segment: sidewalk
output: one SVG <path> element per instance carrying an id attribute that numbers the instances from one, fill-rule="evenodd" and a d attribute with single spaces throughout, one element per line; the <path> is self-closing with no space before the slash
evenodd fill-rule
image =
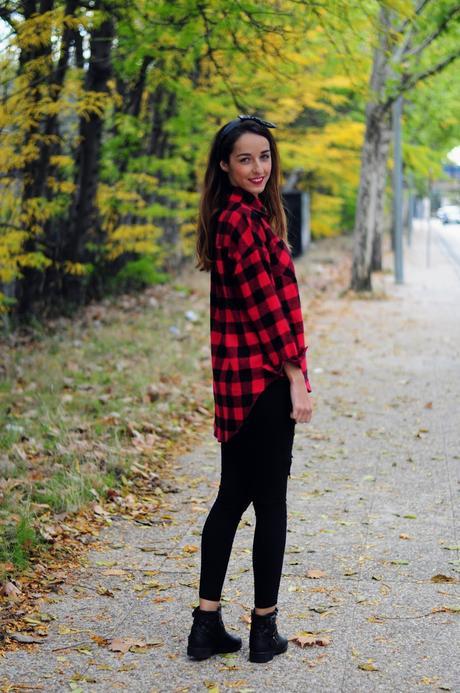
<path id="1" fill-rule="evenodd" d="M 219 445 L 210 432 L 198 449 L 180 459 L 172 473 L 179 492 L 160 499 L 165 505 L 149 526 L 118 519 L 106 533 L 107 549 L 89 554 L 89 565 L 76 573 L 64 592 L 41 606 L 41 611 L 54 618 L 45 641 L 33 651 L 10 652 L 1 661 L 0 690 L 25 690 L 28 685 L 47 692 L 124 690 L 133 692 L 226 691 L 344 692 L 460 691 L 460 575 L 458 519 L 460 440 L 460 279 L 450 259 L 433 242 L 430 269 L 425 269 L 425 231 L 419 227 L 406 254 L 406 284 L 396 287 L 390 274 L 381 275 L 387 299 L 375 300 L 326 299 L 308 335 L 315 413 L 311 425 L 297 425 L 288 495 L 289 529 L 279 604 L 279 629 L 289 637 L 312 631 L 330 644 L 300 647 L 291 641 L 288 651 L 265 666 L 248 663 L 248 616 L 252 603 L 251 551 L 254 520 L 252 508 L 246 512 L 237 534 L 224 591 L 223 612 L 226 625 L 243 637 L 243 650 L 233 655 L 192 663 L 185 654 L 192 609 L 197 597 L 200 531 L 218 488 Z M 121 637 L 121 649 L 133 638 L 133 651 L 122 654 L 108 650 L 107 640 Z"/>

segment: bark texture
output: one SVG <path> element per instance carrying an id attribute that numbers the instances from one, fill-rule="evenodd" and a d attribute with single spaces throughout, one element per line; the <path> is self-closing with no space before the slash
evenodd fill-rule
<path id="1" fill-rule="evenodd" d="M 388 109 L 383 104 L 383 97 L 389 70 L 387 57 L 389 44 L 390 14 L 386 8 L 381 8 L 380 19 L 382 27 L 379 44 L 375 50 L 370 84 L 371 98 L 366 108 L 366 127 L 362 153 L 360 179 L 355 219 L 351 287 L 355 291 L 372 290 L 371 276 L 373 253 L 378 258 L 381 242 L 381 223 L 385 185 L 386 167 L 390 138 Z"/>

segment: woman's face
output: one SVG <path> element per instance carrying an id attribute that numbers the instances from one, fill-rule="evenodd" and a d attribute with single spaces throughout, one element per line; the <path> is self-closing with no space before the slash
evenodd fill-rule
<path id="1" fill-rule="evenodd" d="M 272 163 L 270 147 L 268 139 L 261 135 L 250 132 L 246 132 L 239 137 L 235 142 L 228 163 L 221 161 L 220 164 L 221 168 L 228 173 L 229 180 L 232 185 L 240 187 L 250 192 L 256 196 L 264 190 L 271 172 Z"/>

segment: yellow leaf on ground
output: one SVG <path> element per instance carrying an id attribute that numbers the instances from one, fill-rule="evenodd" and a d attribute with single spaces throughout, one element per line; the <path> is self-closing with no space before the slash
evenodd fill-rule
<path id="1" fill-rule="evenodd" d="M 377 667 L 370 661 L 367 662 L 358 664 L 358 668 L 365 671 L 379 671 L 378 667 Z"/>
<path id="2" fill-rule="evenodd" d="M 194 553 L 198 551 L 198 546 L 187 544 L 183 546 L 183 551 L 187 553 Z"/>

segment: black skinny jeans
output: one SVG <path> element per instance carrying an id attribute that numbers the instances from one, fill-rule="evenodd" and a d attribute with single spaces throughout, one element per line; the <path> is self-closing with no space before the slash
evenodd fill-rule
<path id="1" fill-rule="evenodd" d="M 201 567 L 199 597 L 219 602 L 237 527 L 244 511 L 253 503 L 256 517 L 252 557 L 253 563 L 255 608 L 265 608 L 277 604 L 286 541 L 287 519 L 286 494 L 292 459 L 292 450 L 296 421 L 289 416 L 292 410 L 289 378 L 283 377 L 270 383 L 259 397 L 239 430 L 229 441 L 221 443 L 221 478 L 218 494 L 203 527 L 201 543 Z"/>

